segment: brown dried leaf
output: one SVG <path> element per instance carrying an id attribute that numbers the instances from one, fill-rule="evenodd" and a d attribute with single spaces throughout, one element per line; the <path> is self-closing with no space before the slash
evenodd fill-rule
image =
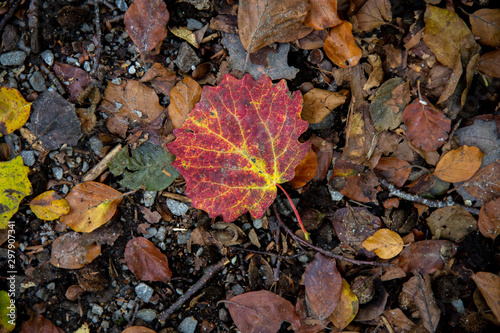
<path id="1" fill-rule="evenodd" d="M 152 87 L 158 92 L 163 94 L 168 95 L 178 80 L 175 72 L 168 69 L 159 63 L 154 63 L 152 67 L 141 77 L 140 81 L 141 83 L 150 82 Z"/>
<path id="2" fill-rule="evenodd" d="M 496 319 L 500 321 L 500 277 L 495 274 L 487 272 L 479 272 L 473 275 L 473 279 L 481 292 L 491 310 L 495 314 Z"/>
<path id="3" fill-rule="evenodd" d="M 92 84 L 92 78 L 87 72 L 82 69 L 66 64 L 55 62 L 53 68 L 54 72 L 57 76 L 66 86 L 69 93 L 69 97 L 68 100 L 73 103 L 79 102 L 81 96 L 84 92 L 88 85 Z"/>
<path id="4" fill-rule="evenodd" d="M 421 99 L 416 99 L 405 108 L 403 112 L 403 116 L 402 120 L 407 127 L 406 135 L 412 144 L 418 148 L 428 151 L 435 151 L 445 143 L 448 137 L 448 133 L 451 128 L 451 120 L 447 118 L 444 114 L 437 109 L 424 97 Z"/>
<path id="5" fill-rule="evenodd" d="M 432 289 L 430 276 L 426 274 L 425 279 L 420 275 L 418 275 L 413 277 L 407 282 L 403 284 L 403 293 L 407 294 L 409 298 L 413 300 L 419 311 L 421 317 L 423 321 L 423 325 L 429 332 L 433 333 L 435 332 L 440 319 L 441 311 L 436 302 Z"/>
<path id="6" fill-rule="evenodd" d="M 492 51 L 481 55 L 478 65 L 477 70 L 478 70 L 486 74 L 496 78 L 500 78 L 500 50 L 495 50 L 497 51 Z"/>
<path id="7" fill-rule="evenodd" d="M 396 158 L 390 157 L 381 157 L 378 163 L 374 169 L 376 171 L 393 184 L 398 187 L 402 187 L 408 178 L 411 172 L 411 167 L 409 163 L 405 161 Z"/>
<path id="8" fill-rule="evenodd" d="M 404 248 L 403 250 L 395 261 L 398 266 L 408 273 L 416 270 L 421 274 L 432 274 L 447 263 L 456 253 L 456 248 L 454 244 L 446 240 L 422 240 L 424 241 L 415 242 Z"/>
<path id="9" fill-rule="evenodd" d="M 320 122 L 324 120 L 326 116 L 332 112 L 336 108 L 341 105 L 343 105 L 347 98 L 347 97 L 339 93 L 317 88 L 314 88 L 309 91 L 303 96 L 303 107 L 301 113 L 301 118 L 311 124 L 315 124 Z"/>
<path id="10" fill-rule="evenodd" d="M 494 241 L 500 232 L 500 198 L 496 199 L 488 202 L 482 206 L 479 213 L 479 217 L 478 224 L 479 230 L 483 236 L 491 239 Z"/>
<path id="11" fill-rule="evenodd" d="M 365 32 L 369 32 L 376 28 L 381 26 L 392 20 L 391 4 L 390 4 L 389 0 L 367 0 L 364 4 L 359 10 L 353 17 L 353 20 L 361 30 Z"/>
<path id="12" fill-rule="evenodd" d="M 397 308 L 393 309 L 384 311 L 384 315 L 392 325 L 396 329 L 400 328 L 395 332 L 408 332 L 412 330 L 415 326 L 415 324 L 409 319 L 406 316 L 401 309 Z"/>
<path id="13" fill-rule="evenodd" d="M 400 78 L 393 78 L 384 82 L 377 91 L 375 96 L 370 105 L 370 112 L 375 128 L 380 132 L 390 129 L 395 129 L 401 124 L 402 118 L 402 112 L 411 100 L 410 95 L 409 84 Z"/>
<path id="14" fill-rule="evenodd" d="M 497 161 L 490 164 L 479 169 L 473 177 L 464 183 L 463 182 L 462 186 L 468 193 L 472 195 L 477 199 L 483 202 L 487 202 L 500 197 L 500 161 Z"/>
<path id="15" fill-rule="evenodd" d="M 85 242 L 81 234 L 74 232 L 68 232 L 57 238 L 52 245 L 51 264 L 57 267 L 67 269 L 78 269 L 93 261 L 101 252 L 101 246 L 94 243 L 89 244 Z"/>
<path id="16" fill-rule="evenodd" d="M 170 104 L 168 108 L 169 115 L 175 128 L 180 128 L 195 105 L 200 100 L 202 88 L 198 83 L 189 77 L 187 77 L 183 80 L 175 85 L 170 92 Z"/>
<path id="17" fill-rule="evenodd" d="M 370 54 L 368 57 L 368 61 L 371 66 L 372 66 L 372 70 L 367 81 L 363 87 L 363 91 L 364 90 L 368 92 L 371 89 L 380 85 L 383 80 L 384 76 L 384 72 L 382 66 L 382 62 L 379 55 L 377 54 Z"/>
<path id="18" fill-rule="evenodd" d="M 323 254 L 317 253 L 314 260 L 306 267 L 304 274 L 304 281 L 306 294 L 312 309 L 319 319 L 324 319 L 329 317 L 335 309 L 340 299 L 342 287 L 342 278 L 336 267 L 336 263 L 335 259 L 324 256 Z"/>
<path id="19" fill-rule="evenodd" d="M 310 6 L 309 1 L 301 0 L 288 0 L 285 7 L 282 2 L 271 0 L 242 0 L 239 2 L 238 17 L 238 26 L 240 39 L 245 49 L 250 53 L 252 53 L 266 46 L 275 42 L 279 42 L 284 43 L 293 41 L 308 35 L 313 29 L 303 25 Z"/>
<path id="20" fill-rule="evenodd" d="M 477 222 L 473 216 L 465 209 L 459 206 L 452 206 L 440 208 L 433 212 L 427 219 L 427 223 L 435 239 L 446 239 L 457 243 L 462 241 L 466 235 L 477 230 Z"/>
<path id="21" fill-rule="evenodd" d="M 445 154 L 438 163 L 435 170 L 434 175 L 444 181 L 452 183 L 455 182 L 462 182 L 470 179 L 480 167 L 484 154 L 477 147 L 464 145 Z"/>
<path id="22" fill-rule="evenodd" d="M 135 0 L 125 13 L 124 22 L 127 32 L 141 53 L 150 52 L 154 54 L 157 54 L 162 41 L 167 35 L 167 24 L 169 20 L 169 13 L 163 0 Z M 153 51 L 155 49 L 158 51 Z"/>
<path id="23" fill-rule="evenodd" d="M 348 21 L 343 21 L 341 24 L 331 28 L 328 36 L 325 41 L 324 50 L 329 59 L 333 61 L 338 66 L 342 68 L 347 68 L 355 66 L 359 61 L 362 55 L 361 49 L 357 46 L 352 33 L 352 26 Z"/>
<path id="24" fill-rule="evenodd" d="M 122 331 L 121 333 L 155 333 L 157 332 L 153 330 L 143 326 L 131 326 Z"/>
<path id="25" fill-rule="evenodd" d="M 318 165 L 318 155 L 311 149 L 302 160 L 295 168 L 295 177 L 289 182 L 296 188 L 302 187 L 308 183 L 314 176 L 316 172 Z"/>
<path id="26" fill-rule="evenodd" d="M 311 0 L 311 6 L 308 14 L 304 22 L 306 26 L 312 27 L 317 30 L 322 30 L 338 25 L 343 21 L 338 17 L 337 10 L 337 0 Z"/>
<path id="27" fill-rule="evenodd" d="M 37 315 L 34 317 L 32 317 L 27 321 L 22 324 L 20 332 L 23 333 L 63 333 L 64 331 L 58 327 L 53 324 L 50 320 L 41 315 Z"/>
<path id="28" fill-rule="evenodd" d="M 141 237 L 137 237 L 130 240 L 127 244 L 125 251 L 125 260 L 130 271 L 135 274 L 138 279 L 145 281 L 157 281 L 166 282 L 170 280 L 172 273 L 169 267 L 167 257 L 151 242 L 145 238 Z"/>
<path id="29" fill-rule="evenodd" d="M 496 8 L 496 9 L 483 8 L 478 10 L 469 16 L 472 32 L 475 37 L 479 37 L 478 42 L 483 45 L 494 47 L 500 47 L 500 9 Z"/>
<path id="30" fill-rule="evenodd" d="M 278 295 L 265 290 L 261 290 L 242 294 L 234 297 L 229 301 L 227 301 L 228 308 L 232 319 L 239 330 L 243 333 L 276 333 L 280 328 L 282 321 L 290 322 L 295 330 L 299 328 L 300 324 L 299 318 L 292 303 Z"/>

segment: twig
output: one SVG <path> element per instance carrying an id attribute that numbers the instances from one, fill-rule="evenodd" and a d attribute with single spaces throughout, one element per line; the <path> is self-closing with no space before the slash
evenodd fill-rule
<path id="1" fill-rule="evenodd" d="M 188 197 L 183 195 L 167 192 L 165 190 L 163 193 L 162 191 L 162 196 L 172 199 L 187 203 L 190 203 L 191 201 L 192 200 Z"/>
<path id="2" fill-rule="evenodd" d="M 15 13 L 20 4 L 20 0 L 13 0 L 15 1 L 11 1 L 11 6 L 0 22 L 0 35 L 1 35 L 3 30 L 7 23 L 10 19 Z"/>
<path id="3" fill-rule="evenodd" d="M 322 249 L 311 244 L 297 236 L 285 225 L 279 216 L 279 213 L 275 205 L 273 203 L 273 210 L 276 216 L 277 220 L 280 225 L 290 236 L 293 239 L 297 242 L 302 244 L 324 255 L 337 259 L 349 262 L 358 265 L 368 265 L 386 267 L 390 267 L 394 265 L 387 263 L 382 263 L 370 261 L 366 261 L 358 260 L 347 258 L 341 255 L 337 255 L 329 251 Z"/>
<path id="4" fill-rule="evenodd" d="M 96 74 L 99 66 L 101 53 L 102 52 L 101 37 L 100 15 L 99 10 L 99 0 L 94 0 L 94 5 L 95 27 L 95 31 L 94 42 L 96 45 L 96 49 L 93 66 L 91 74 L 94 75 Z"/>
<path id="5" fill-rule="evenodd" d="M 39 22 L 38 18 L 39 12 L 38 14 L 39 8 L 39 0 L 31 0 L 29 8 L 28 21 L 28 26 L 30 30 L 30 44 L 31 52 L 36 53 L 40 53 L 39 32 Z"/>
<path id="6" fill-rule="evenodd" d="M 82 181 L 90 181 L 96 179 L 108 166 L 108 164 L 113 158 L 122 148 L 121 144 L 119 144 L 113 148 L 107 155 L 86 174 L 82 177 Z"/>
<path id="7" fill-rule="evenodd" d="M 389 191 L 389 195 L 398 197 L 405 200 L 413 202 L 422 204 L 432 208 L 441 208 L 451 206 L 459 206 L 463 208 L 469 212 L 478 215 L 479 213 L 479 209 L 474 208 L 458 204 L 451 200 L 446 201 L 442 201 L 427 199 L 396 189 L 394 185 L 383 179 L 380 179 L 381 184 L 385 186 Z"/>
<path id="8" fill-rule="evenodd" d="M 207 268 L 203 276 L 173 304 L 167 309 L 160 314 L 158 318 L 160 322 L 164 324 L 167 319 L 186 302 L 197 292 L 214 276 L 226 266 L 229 262 L 228 258 L 224 258 L 218 263 Z"/>
<path id="9" fill-rule="evenodd" d="M 114 23 L 120 21 L 124 19 L 124 14 L 121 14 L 116 16 L 106 20 L 106 21 L 110 23 Z"/>
<path id="10" fill-rule="evenodd" d="M 62 95 L 65 94 L 65 90 L 64 88 L 58 79 L 45 65 L 46 64 L 41 63 L 40 66 L 41 70 L 47 75 L 54 85 L 59 93 L 60 94 Z"/>
<path id="11" fill-rule="evenodd" d="M 290 256 L 284 256 L 274 253 L 255 250 L 232 246 L 228 246 L 229 249 L 237 250 L 256 254 L 268 256 L 272 256 L 281 259 L 286 260 L 290 260 L 300 256 L 304 254 L 305 253 L 301 253 Z"/>

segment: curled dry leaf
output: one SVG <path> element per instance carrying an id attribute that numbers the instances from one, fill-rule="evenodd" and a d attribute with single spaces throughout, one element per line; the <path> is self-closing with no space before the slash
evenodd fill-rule
<path id="1" fill-rule="evenodd" d="M 152 67 L 141 77 L 140 81 L 141 83 L 150 82 L 152 87 L 159 93 L 166 95 L 168 95 L 178 80 L 175 72 L 165 68 L 162 64 L 158 63 L 154 63 Z"/>
<path id="2" fill-rule="evenodd" d="M 359 302 L 357 297 L 352 291 L 349 285 L 345 279 L 342 279 L 342 286 L 340 299 L 338 304 L 333 313 L 329 317 L 334 326 L 342 330 L 353 320 L 358 312 L 359 308 Z"/>
<path id="3" fill-rule="evenodd" d="M 477 199 L 483 202 L 487 202 L 500 197 L 500 161 L 496 161 L 492 163 L 479 169 L 471 179 L 462 184 L 463 188 Z"/>
<path id="4" fill-rule="evenodd" d="M 479 272 L 473 275 L 473 279 L 481 292 L 491 310 L 495 314 L 496 319 L 500 321 L 500 277 L 495 274 L 487 272 Z"/>
<path id="5" fill-rule="evenodd" d="M 369 32 L 376 28 L 381 26 L 392 20 L 391 4 L 390 4 L 389 0 L 367 0 L 359 10 L 353 17 L 353 20 L 360 29 L 365 32 Z"/>
<path id="6" fill-rule="evenodd" d="M 500 9 L 496 8 L 496 9 L 483 8 L 478 10 L 469 16 L 472 32 L 475 37 L 479 37 L 478 42 L 483 45 L 494 47 L 500 47 Z"/>
<path id="7" fill-rule="evenodd" d="M 155 333 L 157 332 L 153 330 L 143 326 L 131 326 L 122 331 L 122 333 Z"/>
<path id="8" fill-rule="evenodd" d="M 67 269 L 78 269 L 93 261 L 101 252 L 101 246 L 94 243 L 90 243 L 85 240 L 82 235 L 76 232 L 68 232 L 57 238 L 52 245 L 51 264 L 57 267 Z"/>
<path id="9" fill-rule="evenodd" d="M 330 114 L 334 109 L 341 105 L 343 105 L 347 98 L 347 97 L 339 93 L 317 88 L 314 88 L 309 91 L 303 96 L 303 106 L 301 114 L 301 118 L 311 124 L 315 124 L 320 122 L 324 120 L 326 116 Z"/>
<path id="10" fill-rule="evenodd" d="M 399 234 L 387 228 L 383 228 L 378 230 L 371 236 L 366 239 L 362 244 L 363 247 L 369 251 L 373 251 L 382 259 L 390 259 L 398 255 L 403 249 L 404 242 L 403 241 Z"/>
<path id="11" fill-rule="evenodd" d="M 300 325 L 300 321 L 298 316 L 292 303 L 278 295 L 265 290 L 243 293 L 232 298 L 227 303 L 230 314 L 235 324 L 242 333 L 276 333 L 280 328 L 282 322 L 285 321 L 291 324 L 294 330 L 298 329 Z"/>
<path id="12" fill-rule="evenodd" d="M 318 155 L 311 149 L 302 160 L 295 168 L 295 177 L 289 182 L 296 188 L 302 187 L 308 183 L 315 175 L 318 164 Z"/>
<path id="13" fill-rule="evenodd" d="M 124 196 L 122 193 L 104 184 L 91 181 L 76 185 L 66 197 L 66 199 L 72 209 L 69 214 L 62 216 L 60 220 L 65 224 L 74 230 L 80 232 L 91 232 L 109 221 L 113 216 L 116 211 L 118 205 Z"/>
<path id="14" fill-rule="evenodd" d="M 321 320 L 329 317 L 335 309 L 340 299 L 342 287 L 342 278 L 336 267 L 336 263 L 335 259 L 324 256 L 323 254 L 317 253 L 314 260 L 308 265 L 304 273 L 304 281 L 306 294 L 312 309 Z"/>
<path id="15" fill-rule="evenodd" d="M 433 212 L 427 219 L 427 223 L 435 239 L 445 239 L 459 243 L 464 239 L 466 235 L 477 230 L 477 221 L 469 212 L 462 207 L 458 206 L 452 206 L 440 208 Z"/>
<path id="16" fill-rule="evenodd" d="M 483 236 L 491 239 L 494 241 L 500 232 L 500 199 L 498 198 L 488 202 L 482 206 L 479 213 L 479 217 L 478 224 L 479 230 Z"/>
<path id="17" fill-rule="evenodd" d="M 445 154 L 438 163 L 435 170 L 434 175 L 444 181 L 452 183 L 455 182 L 462 182 L 470 179 L 480 167 L 484 155 L 478 147 L 464 145 Z"/>
<path id="18" fill-rule="evenodd" d="M 175 128 L 180 128 L 188 116 L 200 99 L 202 90 L 201 86 L 195 81 L 189 77 L 187 77 L 183 80 L 175 85 L 170 92 L 170 104 L 168 107 L 168 112 L 173 124 Z"/>
<path id="19" fill-rule="evenodd" d="M 413 145 L 426 151 L 435 151 L 445 143 L 448 137 L 448 133 L 451 128 L 451 120 L 447 118 L 444 114 L 437 109 L 424 97 L 417 99 L 404 108 L 402 119 L 407 128 L 406 135 Z"/>
<path id="20" fill-rule="evenodd" d="M 2 86 L 0 89 L 0 135 L 6 135 L 22 127 L 30 117 L 31 103 L 27 102 L 18 90 Z"/>
<path id="21" fill-rule="evenodd" d="M 400 253 L 399 257 L 395 259 L 398 266 L 408 273 L 412 272 L 416 270 L 421 274 L 432 274 L 447 263 L 456 253 L 456 248 L 454 244 L 446 240 L 425 240 L 423 241 L 415 242 L 404 248 L 404 250 Z"/>
<path id="22" fill-rule="evenodd" d="M 341 24 L 331 28 L 328 36 L 325 41 L 324 50 L 329 59 L 333 61 L 338 67 L 347 68 L 355 66 L 359 61 L 362 55 L 362 51 L 356 44 L 352 32 L 352 26 L 348 21 L 343 21 Z"/>
<path id="23" fill-rule="evenodd" d="M 304 22 L 305 25 L 313 28 L 317 30 L 323 30 L 337 25 L 342 22 L 337 13 L 337 0 L 311 0 L 311 6 L 308 14 Z"/>
<path id="24" fill-rule="evenodd" d="M 167 24 L 169 20 L 169 13 L 163 0 L 135 0 L 126 11 L 124 19 L 125 28 L 130 37 L 141 53 L 149 52 L 159 48 L 163 40 L 167 35 Z"/>
<path id="25" fill-rule="evenodd" d="M 238 15 L 238 29 L 240 39 L 245 49 L 250 53 L 257 51 L 267 45 L 277 42 L 285 43 L 297 40 L 309 34 L 313 29 L 303 25 L 310 6 L 309 1 L 303 0 L 288 0 L 285 7 L 282 2 L 271 0 L 242 0 L 239 2 Z"/>
<path id="26" fill-rule="evenodd" d="M 43 220 L 54 220 L 60 217 L 69 213 L 70 207 L 67 201 L 59 196 L 55 191 L 48 191 L 41 194 L 32 200 L 29 204 L 30 208 L 37 217 Z"/>
<path id="27" fill-rule="evenodd" d="M 125 260 L 130 271 L 135 274 L 138 279 L 145 281 L 156 281 L 165 282 L 170 280 L 172 273 L 169 267 L 167 257 L 151 242 L 145 238 L 141 237 L 130 239 L 125 249 Z"/>
<path id="28" fill-rule="evenodd" d="M 403 291 L 409 298 L 413 300 L 418 309 L 423 322 L 423 326 L 430 332 L 435 332 L 440 319 L 441 311 L 438 306 L 432 290 L 431 281 L 431 277 L 427 274 L 424 279 L 421 275 L 411 277 L 409 281 L 403 284 Z"/>

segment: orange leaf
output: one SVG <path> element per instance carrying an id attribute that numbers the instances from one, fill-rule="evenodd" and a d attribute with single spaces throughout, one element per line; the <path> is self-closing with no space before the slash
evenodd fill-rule
<path id="1" fill-rule="evenodd" d="M 494 241 L 500 232 L 500 199 L 496 199 L 491 201 L 490 201 L 483 205 L 480 210 L 478 224 L 479 230 L 484 237 L 488 237 Z"/>
<path id="2" fill-rule="evenodd" d="M 202 90 L 201 86 L 194 80 L 187 76 L 183 81 L 176 84 L 170 92 L 170 104 L 168 107 L 168 112 L 173 124 L 175 128 L 180 128 L 195 105 L 200 99 Z"/>
<path id="3" fill-rule="evenodd" d="M 158 281 L 165 282 L 170 280 L 172 273 L 169 267 L 167 257 L 150 241 L 143 237 L 138 237 L 130 240 L 125 249 L 125 260 L 130 271 L 136 275 L 138 279 L 145 281 Z"/>
<path id="4" fill-rule="evenodd" d="M 398 255 L 403 249 L 404 242 L 401 237 L 397 233 L 386 228 L 384 228 L 376 231 L 373 235 L 369 237 L 363 242 L 362 246 L 369 251 L 373 251 L 382 259 L 390 259 Z"/>
<path id="5" fill-rule="evenodd" d="M 359 61 L 362 55 L 362 51 L 356 44 L 352 32 L 352 26 L 348 21 L 344 21 L 340 24 L 330 29 L 330 33 L 325 41 L 324 50 L 327 56 L 338 66 L 344 68 L 354 67 Z"/>
<path id="6" fill-rule="evenodd" d="M 464 145 L 445 154 L 438 163 L 435 170 L 434 175 L 444 181 L 452 183 L 465 181 L 471 178 L 481 166 L 482 158 L 484 155 L 477 147 Z"/>
<path id="7" fill-rule="evenodd" d="M 304 22 L 306 26 L 312 27 L 317 30 L 322 30 L 338 25 L 343 21 L 338 17 L 337 10 L 337 0 L 311 0 L 311 7 L 307 16 Z"/>
<path id="8" fill-rule="evenodd" d="M 479 272 L 473 275 L 473 279 L 481 292 L 487 303 L 497 319 L 500 320 L 500 277 L 495 274 L 487 272 Z"/>
<path id="9" fill-rule="evenodd" d="M 314 176 L 318 165 L 317 154 L 311 149 L 302 160 L 295 168 L 295 177 L 289 182 L 296 188 L 301 187 L 307 184 Z"/>
<path id="10" fill-rule="evenodd" d="M 359 302 L 357 297 L 352 291 L 349 285 L 345 279 L 342 279 L 342 286 L 340 300 L 337 306 L 334 311 L 329 318 L 332 322 L 334 326 L 342 330 L 354 319 L 359 309 Z"/>

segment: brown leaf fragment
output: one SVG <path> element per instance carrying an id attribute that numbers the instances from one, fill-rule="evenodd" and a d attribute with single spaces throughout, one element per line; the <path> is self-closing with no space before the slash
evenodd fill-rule
<path id="1" fill-rule="evenodd" d="M 20 332 L 23 333 L 63 333 L 64 331 L 58 327 L 53 324 L 50 320 L 39 314 L 38 314 L 22 324 Z"/>
<path id="2" fill-rule="evenodd" d="M 82 69 L 66 64 L 58 62 L 55 62 L 53 68 L 54 72 L 60 80 L 62 80 L 64 85 L 66 85 L 69 96 L 68 100 L 72 103 L 77 103 L 79 100 L 86 87 L 92 83 L 92 78 L 87 72 Z"/>
<path id="3" fill-rule="evenodd" d="M 312 27 L 317 30 L 322 30 L 338 25 L 343 21 L 338 17 L 337 10 L 337 0 L 311 0 L 311 6 L 308 14 L 304 22 L 306 26 Z"/>
<path id="4" fill-rule="evenodd" d="M 319 123 L 324 120 L 326 116 L 332 112 L 333 110 L 341 105 L 343 105 L 347 97 L 339 93 L 317 88 L 314 88 L 309 91 L 303 96 L 303 107 L 301 113 L 301 118 L 307 121 L 311 124 Z"/>
<path id="5" fill-rule="evenodd" d="M 359 10 L 353 17 L 353 20 L 359 29 L 365 32 L 369 32 L 376 28 L 381 26 L 392 20 L 391 4 L 390 4 L 389 0 L 367 0 Z"/>
<path id="6" fill-rule="evenodd" d="M 415 324 L 409 319 L 406 316 L 401 309 L 397 308 L 393 309 L 384 311 L 384 315 L 388 320 L 394 328 L 399 329 L 397 328 L 401 329 L 401 332 L 408 332 L 412 330 L 415 326 Z M 396 330 L 397 333 L 400 330 Z"/>
<path id="7" fill-rule="evenodd" d="M 390 181 L 393 184 L 398 187 L 402 187 L 408 178 L 411 172 L 411 167 L 409 163 L 405 161 L 391 157 L 381 157 L 377 165 L 374 170 Z"/>
<path id="8" fill-rule="evenodd" d="M 336 263 L 335 259 L 324 256 L 323 254 L 317 253 L 314 260 L 307 266 L 304 275 L 304 282 L 307 296 L 312 309 L 319 319 L 324 319 L 329 317 L 335 309 L 340 299 L 342 287 L 342 278 L 336 267 Z"/>
<path id="9" fill-rule="evenodd" d="M 236 15 L 218 15 L 214 17 L 213 17 L 210 22 L 210 28 L 211 30 L 220 31 L 230 34 L 237 34 L 237 24 L 238 20 Z"/>
<path id="10" fill-rule="evenodd" d="M 275 42 L 279 42 L 284 43 L 294 41 L 307 35 L 314 29 L 304 26 L 303 23 L 307 15 L 310 6 L 309 1 L 301 0 L 288 0 L 285 7 L 282 2 L 271 0 L 241 0 L 239 4 L 238 15 L 238 22 L 239 36 L 244 48 L 250 53 L 252 53 L 262 48 Z"/>
<path id="11" fill-rule="evenodd" d="M 121 333 L 155 333 L 157 332 L 144 326 L 131 326 L 122 331 Z"/>
<path id="12" fill-rule="evenodd" d="M 328 30 L 315 30 L 306 36 L 291 43 L 293 45 L 301 49 L 310 50 L 321 48 L 325 45 L 325 40 L 328 34 Z"/>
<path id="13" fill-rule="evenodd" d="M 151 242 L 145 238 L 141 237 L 137 237 L 130 240 L 127 244 L 125 251 L 125 260 L 130 271 L 135 274 L 138 279 L 145 281 L 155 281 L 166 282 L 170 280 L 172 273 L 169 267 L 167 257 Z"/>
<path id="14" fill-rule="evenodd" d="M 295 167 L 295 177 L 289 182 L 296 188 L 302 187 L 308 183 L 315 175 L 318 164 L 318 155 L 311 149 L 306 155 L 302 161 Z"/>
<path id="15" fill-rule="evenodd" d="M 497 161 L 490 164 L 479 169 L 471 179 L 462 184 L 462 188 L 464 188 L 468 193 L 472 195 L 477 199 L 483 202 L 487 202 L 500 197 L 500 161 Z"/>
<path id="16" fill-rule="evenodd" d="M 157 54 L 162 41 L 167 35 L 167 24 L 169 20 L 169 13 L 163 0 L 135 0 L 125 13 L 124 22 L 127 32 L 141 53 L 150 52 L 154 54 Z M 156 49 L 158 51 L 152 51 Z"/>
<path id="17" fill-rule="evenodd" d="M 150 82 L 152 87 L 158 92 L 168 96 L 171 90 L 174 86 L 178 80 L 175 72 L 165 68 L 162 64 L 158 63 L 154 63 L 152 67 L 141 77 L 140 82 L 143 83 Z"/>
<path id="18" fill-rule="evenodd" d="M 488 202 L 482 206 L 479 213 L 479 217 L 478 224 L 479 230 L 483 236 L 491 239 L 494 241 L 500 232 L 500 198 L 496 199 Z"/>
<path id="19" fill-rule="evenodd" d="M 352 291 L 349 285 L 345 279 L 342 279 L 342 287 L 340 300 L 337 306 L 334 311 L 329 317 L 332 322 L 334 326 L 342 330 L 354 319 L 359 309 L 359 302 L 357 297 Z"/>
<path id="20" fill-rule="evenodd" d="M 82 235 L 76 232 L 68 232 L 57 238 L 52 245 L 51 264 L 57 267 L 67 269 L 78 269 L 93 261 L 101 252 L 101 246 L 94 243 L 88 244 L 84 243 Z"/>
<path id="21" fill-rule="evenodd" d="M 473 275 L 473 279 L 481 292 L 491 310 L 495 314 L 496 319 L 500 321 L 500 277 L 495 274 L 487 272 L 479 272 Z"/>
<path id="22" fill-rule="evenodd" d="M 469 16 L 472 32 L 475 37 L 479 37 L 478 42 L 483 45 L 494 47 L 500 47 L 500 9 L 483 8 L 476 11 Z"/>
<path id="23" fill-rule="evenodd" d="M 416 99 L 404 109 L 402 119 L 407 128 L 406 135 L 412 144 L 418 148 L 428 151 L 435 151 L 445 143 L 448 138 L 448 133 L 451 128 L 451 120 L 447 118 L 444 114 L 437 109 L 424 97 L 421 99 Z"/>
<path id="24" fill-rule="evenodd" d="M 424 241 L 415 242 L 404 248 L 400 255 L 395 259 L 395 263 L 407 273 L 417 270 L 421 274 L 432 274 L 447 263 L 456 253 L 456 248 L 454 244 L 446 240 L 422 240 Z"/>
<path id="25" fill-rule="evenodd" d="M 244 333 L 276 333 L 280 328 L 282 322 L 285 321 L 291 324 L 294 330 L 298 329 L 300 325 L 300 321 L 298 316 L 292 303 L 278 295 L 265 290 L 263 290 L 245 293 L 237 296 L 226 302 L 232 319 L 239 330 Z"/>
<path id="26" fill-rule="evenodd" d="M 372 70 L 367 81 L 362 89 L 368 92 L 371 89 L 380 85 L 383 80 L 384 76 L 384 72 L 382 66 L 382 62 L 379 55 L 377 54 L 370 54 L 368 57 L 368 61 L 371 66 L 372 66 Z"/>
<path id="27" fill-rule="evenodd" d="M 466 210 L 459 206 L 452 206 L 440 208 L 433 212 L 427 219 L 427 223 L 434 237 L 438 239 L 446 239 L 458 243 L 464 239 L 466 235 L 477 230 L 477 220 Z"/>
<path id="28" fill-rule="evenodd" d="M 496 78 L 500 78 L 500 50 L 495 50 L 497 51 L 492 51 L 481 55 L 480 59 L 478 63 L 477 70 L 478 70 L 486 74 Z"/>
<path id="29" fill-rule="evenodd" d="M 407 294 L 409 298 L 413 300 L 419 311 L 421 317 L 423 321 L 423 325 L 429 332 L 433 333 L 435 332 L 440 319 L 441 311 L 436 302 L 432 289 L 430 276 L 428 274 L 424 277 L 418 275 L 413 277 L 407 282 L 403 284 L 403 293 Z"/>
<path id="30" fill-rule="evenodd" d="M 355 66 L 359 61 L 362 55 L 361 49 L 357 46 L 352 33 L 352 24 L 344 20 L 341 24 L 331 28 L 328 36 L 325 41 L 324 50 L 329 59 L 333 61 L 338 66 L 342 68 L 347 68 Z"/>
<path id="31" fill-rule="evenodd" d="M 402 118 L 402 112 L 411 100 L 410 95 L 409 84 L 400 78 L 391 78 L 383 83 L 377 91 L 375 96 L 370 105 L 370 112 L 375 128 L 380 132 L 390 129 L 395 129 L 401 124 Z"/>
<path id="32" fill-rule="evenodd" d="M 187 77 L 183 80 L 175 85 L 170 92 L 170 104 L 168 108 L 169 115 L 175 128 L 180 128 L 187 118 L 197 102 L 200 100 L 202 88 L 198 83 L 189 77 Z"/>

